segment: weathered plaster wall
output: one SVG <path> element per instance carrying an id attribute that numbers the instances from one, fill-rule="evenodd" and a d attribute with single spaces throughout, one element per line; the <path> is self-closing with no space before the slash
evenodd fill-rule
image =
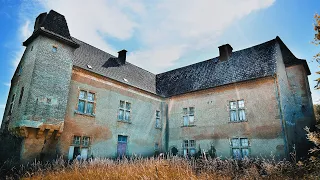
<path id="1" fill-rule="evenodd" d="M 296 65 L 288 67 L 285 67 L 281 53 L 279 45 L 277 43 L 277 51 L 276 55 L 277 63 L 277 88 L 279 92 L 279 101 L 281 109 L 281 115 L 283 128 L 286 135 L 287 148 L 287 156 L 289 159 L 289 153 L 293 151 L 294 146 L 298 156 L 298 157 L 305 156 L 307 152 L 310 147 L 310 143 L 306 140 L 306 132 L 303 128 L 306 126 L 310 127 L 314 126 L 315 122 L 314 114 L 312 104 L 311 94 L 306 72 L 303 65 Z"/>
<path id="2" fill-rule="evenodd" d="M 218 156 L 227 157 L 232 156 L 229 139 L 235 137 L 239 137 L 248 138 L 250 143 L 250 152 L 251 156 L 268 155 L 273 154 L 280 158 L 284 157 L 284 142 L 280 123 L 273 77 L 268 78 L 260 79 L 206 90 L 173 97 L 168 100 L 169 108 L 169 148 L 176 146 L 181 154 L 182 152 L 182 140 L 187 139 L 196 140 L 196 147 L 208 150 L 212 142 L 215 147 Z M 229 119 L 229 101 L 234 100 L 241 100 L 243 98 L 245 102 L 245 109 L 247 122 L 231 123 Z M 195 107 L 195 127 L 182 127 L 183 121 L 183 107 Z"/>
<path id="3" fill-rule="evenodd" d="M 117 154 L 117 147 L 118 135 L 123 135 L 128 136 L 128 142 L 127 155 L 138 154 L 145 156 L 150 156 L 154 154 L 155 143 L 159 143 L 160 148 L 162 146 L 161 129 L 155 129 L 155 111 L 160 109 L 162 122 L 164 122 L 163 117 L 164 110 L 161 104 L 163 100 L 156 96 L 126 85 L 93 74 L 86 71 L 75 68 L 73 71 L 72 78 L 68 100 L 67 115 L 66 113 L 64 131 L 60 138 L 59 144 L 61 153 L 66 157 L 74 135 L 83 136 L 89 136 L 91 139 L 91 148 L 88 154 L 90 157 L 91 153 L 95 157 L 115 157 Z M 96 98 L 95 117 L 75 113 L 78 102 L 78 95 L 80 90 L 87 90 L 95 93 Z M 122 122 L 118 121 L 118 113 L 120 100 L 129 101 L 132 107 L 131 116 L 131 123 Z"/>

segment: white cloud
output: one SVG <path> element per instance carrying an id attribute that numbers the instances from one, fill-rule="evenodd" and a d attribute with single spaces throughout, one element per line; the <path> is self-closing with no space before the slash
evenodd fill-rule
<path id="1" fill-rule="evenodd" d="M 51 1 L 48 0 L 44 1 L 39 1 L 44 8 L 48 10 L 53 9 L 66 16 L 71 35 L 99 48 L 114 54 L 118 51 L 112 45 L 105 41 L 106 37 L 111 37 L 120 40 L 127 40 L 133 37 L 137 40 L 137 51 L 129 52 L 128 57 L 129 61 L 155 73 L 160 72 L 174 65 L 177 60 L 186 55 L 211 46 L 217 46 L 216 41 L 224 30 L 232 25 L 232 23 L 254 11 L 271 6 L 275 0 L 227 0 L 223 1 L 217 0 L 201 0 L 197 1 L 189 0 L 178 0 L 174 1 L 168 0 L 150 2 L 145 0 L 132 1 L 128 0 L 113 1 L 109 0 L 97 0 L 93 3 L 85 0 L 61 0 Z"/>
<path id="2" fill-rule="evenodd" d="M 11 83 L 3 83 L 5 86 L 10 87 L 11 85 Z M 1 106 L 0 105 L 0 107 L 1 107 Z"/>

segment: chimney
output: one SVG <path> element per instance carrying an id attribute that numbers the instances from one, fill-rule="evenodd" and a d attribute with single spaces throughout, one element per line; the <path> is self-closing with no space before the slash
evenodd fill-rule
<path id="1" fill-rule="evenodd" d="M 233 48 L 228 44 L 224 44 L 226 45 L 219 46 L 219 60 L 221 61 L 225 61 L 229 59 L 232 53 Z"/>
<path id="2" fill-rule="evenodd" d="M 126 56 L 127 50 L 124 49 L 118 52 L 118 59 L 121 65 L 125 64 L 126 60 Z"/>

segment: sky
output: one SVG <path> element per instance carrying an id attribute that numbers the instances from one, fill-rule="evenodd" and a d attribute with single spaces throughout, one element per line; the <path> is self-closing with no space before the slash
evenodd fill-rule
<path id="1" fill-rule="evenodd" d="M 298 59 L 307 59 L 312 75 L 308 76 L 314 103 L 320 103 L 320 92 L 313 89 L 316 84 L 315 79 L 320 76 L 314 73 L 319 70 L 319 64 L 313 60 L 313 56 L 320 51 L 320 48 L 311 43 L 314 37 L 313 25 L 314 21 L 313 17 L 315 13 L 320 12 L 320 0 L 298 0 L 200 0 L 134 0 L 91 0 L 0 0 L 0 60 L 1 64 L 0 77 L 0 117 L 2 117 L 7 99 L 11 79 L 25 49 L 21 44 L 33 33 L 34 20 L 41 12 L 48 12 L 52 9 L 64 15 L 66 18 L 71 35 L 79 39 L 116 56 L 118 51 L 124 49 L 128 50 L 127 61 L 154 73 L 159 73 L 198 62 L 218 56 L 218 46 L 228 43 L 232 46 L 234 51 L 240 50 L 273 39 L 278 35 Z"/>

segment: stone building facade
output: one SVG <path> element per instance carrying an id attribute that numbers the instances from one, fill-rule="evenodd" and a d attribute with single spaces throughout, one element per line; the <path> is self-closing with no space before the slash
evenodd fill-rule
<path id="1" fill-rule="evenodd" d="M 229 44 L 219 46 L 220 57 L 218 57 L 159 74 L 153 74 L 126 61 L 126 50 L 119 51 L 118 57 L 111 55 L 71 36 L 64 16 L 52 10 L 48 13 L 42 13 L 36 19 L 33 33 L 23 44 L 26 48 L 23 56 L 11 81 L 11 85 L 1 127 L 1 153 L 7 158 L 16 158 L 24 163 L 35 159 L 48 160 L 61 156 L 67 159 L 72 159 L 79 154 L 85 159 L 89 157 L 116 157 L 124 155 L 134 155 L 151 156 L 158 152 L 170 152 L 175 155 L 194 155 L 197 151 L 205 152 L 214 149 L 217 156 L 238 158 L 264 156 L 269 158 L 272 153 L 277 159 L 288 158 L 294 147 L 299 156 L 306 155 L 309 145 L 305 137 L 304 126 L 313 127 L 315 122 L 310 89 L 307 76 L 311 74 L 306 61 L 295 57 L 279 37 L 264 43 L 242 50 L 234 52 Z"/>

